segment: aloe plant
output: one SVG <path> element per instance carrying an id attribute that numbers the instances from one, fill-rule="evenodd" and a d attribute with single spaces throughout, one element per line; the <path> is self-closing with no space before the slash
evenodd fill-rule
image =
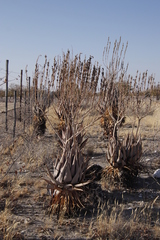
<path id="1" fill-rule="evenodd" d="M 59 212 L 64 210 L 68 213 L 72 212 L 76 206 L 83 207 L 83 203 L 81 202 L 79 193 L 83 191 L 83 187 L 88 184 L 93 180 L 91 179 L 85 182 L 85 174 L 89 167 L 88 164 L 89 158 L 84 157 L 82 150 L 87 142 L 87 137 L 85 140 L 81 129 L 75 126 L 77 133 L 73 135 L 72 128 L 68 126 L 65 130 L 66 131 L 62 130 L 62 136 L 60 139 L 62 149 L 62 153 L 61 157 L 56 159 L 52 173 L 48 168 L 48 176 L 43 178 L 48 184 L 48 188 L 51 194 L 51 204 L 54 209 Z"/>
<path id="2" fill-rule="evenodd" d="M 86 171 L 90 168 L 89 163 L 89 158 L 83 154 L 83 149 L 87 142 L 87 138 L 85 138 L 85 129 L 92 123 L 84 124 L 85 117 L 87 117 L 95 106 L 96 93 L 99 79 L 100 69 L 98 66 L 92 66 L 91 61 L 91 57 L 87 60 L 85 59 L 81 62 L 81 54 L 72 59 L 69 52 L 63 55 L 62 61 L 55 60 L 52 78 L 52 85 L 56 85 L 56 96 L 57 98 L 54 105 L 54 108 L 59 120 L 58 129 L 55 126 L 55 132 L 61 148 L 61 153 L 54 163 L 53 171 L 47 169 L 48 175 L 43 178 L 48 184 L 48 189 L 51 194 L 51 205 L 58 213 L 63 211 L 70 213 L 78 207 L 83 207 L 83 202 L 80 197 L 85 190 L 84 186 L 88 184 L 93 180 L 92 175 L 87 181 L 85 178 Z"/>
<path id="3" fill-rule="evenodd" d="M 46 127 L 46 108 L 47 107 L 43 106 L 42 107 L 38 104 L 37 103 L 34 107 L 34 112 L 33 123 L 33 127 L 35 132 L 37 136 L 39 135 L 43 135 L 45 133 Z"/>
<path id="4" fill-rule="evenodd" d="M 138 137 L 133 135 L 133 133 L 130 137 L 128 133 L 128 136 L 122 141 L 118 140 L 116 142 L 115 138 L 111 138 L 108 144 L 106 152 L 106 156 L 107 162 L 110 164 L 104 170 L 103 175 L 108 178 L 115 180 L 121 181 L 129 185 L 132 180 L 133 177 L 138 175 L 140 169 L 141 171 L 142 167 L 142 164 L 141 166 L 140 160 L 142 153 L 142 143 L 140 135 Z"/>

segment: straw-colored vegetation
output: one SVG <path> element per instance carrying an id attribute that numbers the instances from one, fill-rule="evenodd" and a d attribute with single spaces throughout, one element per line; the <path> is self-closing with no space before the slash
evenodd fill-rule
<path id="1" fill-rule="evenodd" d="M 111 44 L 109 38 L 103 54 L 104 60 L 104 68 L 93 62 L 91 55 L 88 59 L 80 54 L 73 57 L 69 51 L 61 57 L 55 58 L 50 74 L 50 65 L 45 55 L 45 63 L 41 70 L 37 59 L 33 81 L 32 96 L 34 102 L 31 125 L 13 140 L 12 144 L 1 144 L 0 152 L 1 156 L 0 195 L 0 239 L 43 239 L 75 239 L 79 238 L 90 239 L 160 239 L 159 206 L 160 184 L 158 179 L 154 179 L 151 174 L 160 164 L 158 155 L 154 155 L 159 149 L 159 129 L 160 125 L 159 116 L 158 88 L 155 84 L 153 76 L 147 76 L 147 73 L 137 73 L 135 79 L 127 74 L 128 66 L 123 65 L 128 44 L 121 44 L 121 39 L 115 43 L 110 57 Z M 50 102 L 51 91 L 53 95 L 53 101 Z"/>

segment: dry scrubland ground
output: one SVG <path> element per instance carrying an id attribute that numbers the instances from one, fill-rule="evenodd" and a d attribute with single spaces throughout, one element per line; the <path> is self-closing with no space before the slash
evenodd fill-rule
<path id="1" fill-rule="evenodd" d="M 3 134 L 4 128 L 1 123 L 0 152 L 0 163 L 1 169 L 0 180 L 0 239 L 147 239 L 160 239 L 160 181 L 153 179 L 151 175 L 160 165 L 160 115 L 159 106 L 157 110 L 142 121 L 141 129 L 141 133 L 143 144 L 143 152 L 142 161 L 147 168 L 134 181 L 132 188 L 128 188 L 110 185 L 106 182 L 102 181 L 95 182 L 87 187 L 87 195 L 83 197 L 89 200 L 86 207 L 76 215 L 72 217 L 60 216 L 59 219 L 51 213 L 49 207 L 50 197 L 47 193 L 47 189 L 46 182 L 40 179 L 45 175 L 45 170 L 44 163 L 52 168 L 52 160 L 56 158 L 58 151 L 55 134 L 51 125 L 55 124 L 54 113 L 52 106 L 48 111 L 47 132 L 41 139 L 36 139 L 30 127 L 25 134 L 19 136 L 13 144 L 8 147 L 7 145 L 11 139 L 10 135 Z M 86 134 L 89 138 L 85 153 L 91 156 L 91 164 L 98 164 L 104 167 L 106 166 L 105 151 L 107 141 L 103 137 L 103 132 L 98 122 L 88 130 Z M 120 136 L 125 132 L 126 134 L 131 131 L 133 120 L 133 116 L 127 118 L 123 127 L 120 131 Z M 96 113 L 92 113 L 92 116 L 88 117 L 86 121 L 90 122 Z M 4 173 L 8 170 L 7 174 Z"/>
<path id="2" fill-rule="evenodd" d="M 0 113 L 5 111 L 5 102 L 4 101 L 0 101 Z M 9 102 L 8 105 L 8 110 L 13 109 L 14 108 L 14 104 L 12 99 L 12 102 Z"/>

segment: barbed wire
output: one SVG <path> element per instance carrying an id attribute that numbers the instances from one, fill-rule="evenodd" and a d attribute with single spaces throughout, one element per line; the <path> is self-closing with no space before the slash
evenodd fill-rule
<path id="1" fill-rule="evenodd" d="M 11 77 L 13 79 L 8 79 L 8 81 L 9 83 L 14 81 L 18 81 L 20 77 L 20 72 L 12 71 L 13 70 L 9 71 L 8 72 L 8 77 Z M 0 81 L 4 81 L 1 85 L 0 83 L 0 86 L 3 86 L 5 83 L 5 80 L 6 76 L 2 75 L 4 76 L 0 77 Z M 3 68 L 0 68 L 0 72 L 5 72 L 7 71 Z"/>
<path id="2" fill-rule="evenodd" d="M 1 85 L 0 83 L 0 86 L 4 85 L 5 83 L 4 81 Z"/>
<path id="3" fill-rule="evenodd" d="M 5 77 L 0 77 L 0 81 L 1 81 L 6 77 L 4 76 Z"/>
<path id="4" fill-rule="evenodd" d="M 0 71 L 5 71 L 6 73 L 6 70 L 2 68 L 0 68 Z"/>
<path id="5" fill-rule="evenodd" d="M 16 72 L 16 71 L 11 70 L 7 72 L 9 73 L 8 74 L 12 73 L 15 74 L 20 74 L 20 72 Z M 6 72 L 6 69 L 2 68 L 0 68 L 0 71 L 2 71 Z"/>
<path id="6" fill-rule="evenodd" d="M 9 83 L 15 81 L 19 80 L 16 78 L 14 79 L 8 80 Z M 0 86 L 4 85 L 6 82 L 4 79 L 3 83 L 0 84 Z M 1 82 L 3 79 L 0 79 Z"/>

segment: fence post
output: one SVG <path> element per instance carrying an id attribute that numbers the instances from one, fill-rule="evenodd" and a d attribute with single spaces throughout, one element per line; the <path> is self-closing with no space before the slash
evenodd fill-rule
<path id="1" fill-rule="evenodd" d="M 28 92 L 28 110 L 29 118 L 28 116 L 29 122 L 30 125 L 31 123 L 31 105 L 30 92 L 30 76 L 29 78 L 29 82 L 28 89 L 29 87 Z"/>
<path id="2" fill-rule="evenodd" d="M 14 120 L 13 133 L 13 139 L 15 136 L 16 122 L 16 91 L 15 89 L 14 96 Z"/>
<path id="3" fill-rule="evenodd" d="M 24 114 L 24 122 L 23 120 L 24 124 L 24 132 L 25 130 L 25 126 L 26 112 L 26 89 L 25 91 L 24 99 L 25 103 Z"/>
<path id="4" fill-rule="evenodd" d="M 5 98 L 5 102 L 6 116 L 6 131 L 8 131 L 7 119 L 8 105 L 8 74 L 9 60 L 6 60 L 6 85 Z"/>
<path id="5" fill-rule="evenodd" d="M 20 123 L 21 121 L 21 112 L 22 98 L 22 82 L 23 70 L 21 70 L 21 74 L 20 83 Z"/>

